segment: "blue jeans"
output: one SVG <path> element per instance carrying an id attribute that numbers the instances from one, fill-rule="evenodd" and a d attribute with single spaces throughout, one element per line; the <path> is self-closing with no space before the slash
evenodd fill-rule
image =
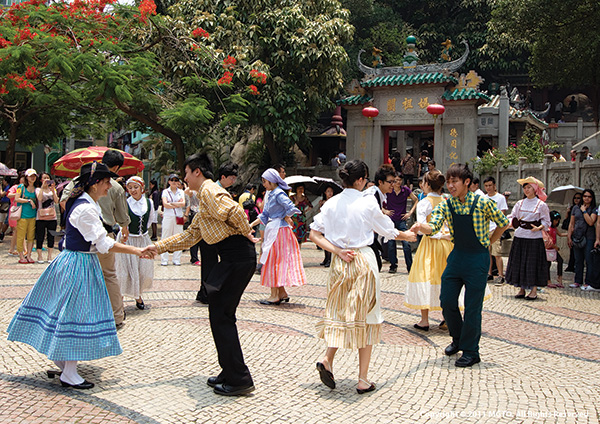
<path id="1" fill-rule="evenodd" d="M 392 267 L 397 267 L 398 261 L 397 257 L 397 253 L 396 246 L 397 248 L 396 240 L 389 240 L 387 244 L 388 246 L 388 258 L 390 263 Z M 405 262 L 408 271 L 409 273 L 413 262 L 412 255 L 411 247 L 407 241 L 401 241 L 404 254 Z M 406 231 L 407 229 L 406 221 L 404 220 L 402 221 L 394 221 L 395 228 L 401 231 Z"/>
<path id="2" fill-rule="evenodd" d="M 573 247 L 573 251 L 575 258 L 575 273 L 574 282 L 578 284 L 583 284 L 584 280 L 583 276 L 584 270 L 584 261 L 587 268 L 586 273 L 585 284 L 590 284 L 591 277 L 594 275 L 592 268 L 591 253 L 595 240 L 593 239 L 586 239 L 586 246 L 583 248 L 579 248 Z"/>

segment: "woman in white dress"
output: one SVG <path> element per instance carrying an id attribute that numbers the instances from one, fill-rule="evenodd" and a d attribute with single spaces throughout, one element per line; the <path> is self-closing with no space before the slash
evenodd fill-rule
<path id="1" fill-rule="evenodd" d="M 369 246 L 372 242 L 374 231 L 389 239 L 416 241 L 416 234 L 409 231 L 401 232 L 396 229 L 392 221 L 383 214 L 374 196 L 363 196 L 362 191 L 368 178 L 368 166 L 358 159 L 346 163 L 339 173 L 345 188 L 340 194 L 329 199 L 311 225 L 310 239 L 323 249 L 333 253 L 327 285 L 327 299 L 324 319 L 317 324 L 318 336 L 326 340 L 327 348 L 324 359 L 316 364 L 322 381 L 329 388 L 336 388 L 332 370 L 333 361 L 338 348 L 359 349 L 359 374 L 357 392 L 361 394 L 375 390 L 375 385 L 368 380 L 368 371 L 373 344 L 380 342 L 381 325 L 383 321 L 380 304 L 380 285 L 377 261 L 374 252 Z"/>
<path id="2" fill-rule="evenodd" d="M 144 248 L 152 243 L 149 234 L 149 229 L 154 221 L 156 213 L 152 199 L 144 197 L 145 184 L 142 178 L 135 176 L 127 180 L 126 187 L 130 196 L 127 201 L 130 219 L 129 230 L 129 237 L 125 244 L 140 248 Z M 122 294 L 136 299 L 136 307 L 141 310 L 146 309 L 141 294 L 152 287 L 154 272 L 154 266 L 153 261 L 143 260 L 136 256 L 125 254 L 116 254 L 116 267 Z M 122 241 L 120 233 L 117 241 Z"/>

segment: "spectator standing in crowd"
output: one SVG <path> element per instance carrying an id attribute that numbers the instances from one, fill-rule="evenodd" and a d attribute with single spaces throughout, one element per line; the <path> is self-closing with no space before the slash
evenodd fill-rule
<path id="1" fill-rule="evenodd" d="M 438 169 L 436 167 L 436 162 L 434 160 L 430 160 L 428 163 L 428 171 L 430 172 Z"/>
<path id="2" fill-rule="evenodd" d="M 469 367 L 480 362 L 479 345 L 481 334 L 482 307 L 487 287 L 487 276 L 490 261 L 489 244 L 497 240 L 508 226 L 509 222 L 502 212 L 497 208 L 494 202 L 484 196 L 475 195 L 468 189 L 474 176 L 466 164 L 454 164 L 447 170 L 446 177 L 448 191 L 452 197 L 441 203 L 433 210 L 429 223 L 414 223 L 412 230 L 428 234 L 435 234 L 442 230 L 444 222 L 448 226 L 454 245 L 442 277 L 440 300 L 444 317 L 453 341 L 445 350 L 445 354 L 451 356 L 463 350 L 463 355 L 454 364 L 458 367 Z M 463 287 L 465 287 L 464 305 L 464 321 L 460 311 L 458 299 Z M 489 226 L 490 219 L 496 223 L 497 227 L 490 239 Z"/>
<path id="3" fill-rule="evenodd" d="M 402 174 L 402 159 L 400 154 L 397 150 L 392 153 L 391 158 L 391 163 L 395 170 L 397 172 Z"/>
<path id="4" fill-rule="evenodd" d="M 592 160 L 593 158 L 592 154 L 590 153 L 589 148 L 588 146 L 583 146 L 582 149 L 582 153 L 580 157 L 580 161 L 585 160 Z"/>
<path id="5" fill-rule="evenodd" d="M 222 372 L 215 376 L 208 378 L 207 383 L 216 394 L 231 396 L 247 394 L 255 390 L 252 378 L 244 360 L 236 325 L 236 310 L 242 295 L 256 268 L 256 254 L 254 245 L 258 240 L 252 236 L 251 228 L 242 209 L 226 190 L 209 179 L 213 178 L 211 161 L 206 154 L 196 154 L 187 158 L 184 165 L 186 174 L 186 180 L 192 190 L 197 190 L 200 201 L 198 214 L 190 226 L 181 234 L 174 235 L 146 248 L 148 252 L 158 253 L 189 248 L 202 239 L 209 245 L 216 248 L 218 262 L 214 266 L 206 282 L 209 310 L 209 320 Z"/>
<path id="6" fill-rule="evenodd" d="M 289 197 L 300 212 L 292 215 L 293 231 L 300 245 L 308 239 L 309 232 L 308 232 L 306 212 L 312 208 L 312 205 L 305 194 L 305 184 L 300 183 L 293 185 L 292 190 L 295 192 Z"/>
<path id="7" fill-rule="evenodd" d="M 47 260 L 48 264 L 52 260 L 52 256 L 54 245 L 54 237 L 51 233 L 57 230 L 57 218 L 56 207 L 60 200 L 56 191 L 56 183 L 50 179 L 50 174 L 43 172 L 40 178 L 42 186 L 36 189 L 37 205 L 38 203 L 35 228 L 36 232 L 36 249 L 38 257 L 37 263 L 44 263 L 43 256 L 43 243 L 45 237 L 47 240 Z"/>
<path id="8" fill-rule="evenodd" d="M 380 286 L 378 266 L 374 253 L 369 247 L 374 230 L 390 239 L 415 241 L 416 237 L 413 232 L 399 232 L 371 196 L 364 196 L 362 192 L 368 176 L 368 168 L 364 162 L 356 160 L 346 163 L 339 173 L 345 188 L 341 194 L 328 200 L 311 225 L 311 240 L 319 246 L 333 254 L 327 285 L 327 299 L 324 319 L 317 324 L 318 336 L 326 341 L 327 347 L 323 361 L 316 363 L 321 380 L 327 387 L 334 389 L 336 385 L 333 373 L 333 361 L 338 348 L 358 349 L 359 369 L 357 393 L 362 394 L 375 390 L 375 385 L 368 380 L 368 371 L 373 345 L 379 342 L 381 335 L 381 325 L 383 321 L 380 303 Z"/>
<path id="9" fill-rule="evenodd" d="M 184 215 L 185 199 L 185 194 L 179 187 L 180 180 L 178 175 L 172 173 L 168 179 L 168 187 L 163 192 L 161 197 L 164 210 L 162 224 L 162 239 L 166 239 L 175 234 L 179 234 L 183 232 L 183 228 L 185 221 Z M 181 265 L 181 259 L 182 251 L 173 251 L 173 265 L 177 266 Z M 162 252 L 161 259 L 161 265 L 168 266 L 169 252 Z"/>
<path id="10" fill-rule="evenodd" d="M 8 222 L 8 214 L 10 207 L 11 200 L 8 197 L 8 192 L 10 188 L 10 183 L 8 178 L 4 177 L 1 181 L 0 194 L 0 242 L 4 241 L 5 233 L 9 227 Z"/>
<path id="11" fill-rule="evenodd" d="M 547 242 L 545 239 L 546 249 L 546 254 L 548 262 L 548 288 L 565 288 L 562 283 L 563 265 L 563 260 L 559 252 L 559 248 L 557 245 L 557 236 L 566 237 L 567 233 L 560 232 L 559 226 L 561 218 L 560 213 L 556 211 L 550 211 L 551 226 L 548 230 Z M 557 283 L 555 284 L 551 283 L 550 274 L 551 264 L 553 261 L 557 261 Z"/>
<path id="12" fill-rule="evenodd" d="M 326 202 L 333 197 L 334 192 L 333 188 L 329 186 L 325 190 L 323 194 L 322 199 L 319 203 L 319 210 L 322 210 L 321 209 Z M 331 263 L 331 252 L 324 250 L 324 260 L 319 264 L 322 266 L 326 267 L 326 268 L 330 267 Z"/>
<path id="13" fill-rule="evenodd" d="M 197 196 L 197 191 L 192 190 L 188 185 L 184 191 L 186 197 L 186 201 L 189 201 L 189 210 L 187 218 L 184 226 L 184 230 L 187 229 L 192 222 L 199 209 L 199 200 Z M 200 266 L 201 262 L 199 259 L 198 254 L 200 247 L 200 242 L 190 247 L 190 263 L 196 266 Z"/>
<path id="14" fill-rule="evenodd" d="M 115 179 L 111 177 L 108 195 L 99 197 L 98 202 L 101 212 L 101 219 L 105 230 L 110 238 L 115 239 L 115 228 L 117 224 L 120 229 L 122 244 L 128 240 L 128 226 L 130 222 L 125 192 L 123 188 Z M 116 273 L 115 254 L 115 251 L 97 252 L 113 312 L 114 321 L 118 329 L 124 325 L 125 315 L 122 296 L 118 277 Z M 103 154 L 102 163 L 107 166 L 111 173 L 117 174 L 124 162 L 123 154 L 117 150 L 109 149 Z M 79 179 L 75 179 L 64 188 L 61 197 L 61 205 L 64 209 L 72 191 Z"/>
<path id="15" fill-rule="evenodd" d="M 150 180 L 150 188 L 148 196 L 152 201 L 155 212 L 152 216 L 153 221 L 151 224 L 152 232 L 151 241 L 155 241 L 158 240 L 158 209 L 162 203 L 161 204 L 160 193 L 157 182 L 156 180 Z"/>
<path id="16" fill-rule="evenodd" d="M 129 217 L 131 221 L 128 228 L 129 234 L 126 245 L 142 249 L 152 244 L 149 236 L 149 232 L 155 211 L 152 200 L 144 196 L 145 184 L 142 178 L 134 176 L 127 180 L 126 187 L 130 196 L 127 199 Z M 138 309 L 145 310 L 145 305 L 141 295 L 152 287 L 154 272 L 154 262 L 131 255 L 119 253 L 116 256 L 116 267 L 122 294 L 134 298 Z M 116 241 L 121 241 L 119 236 Z"/>
<path id="17" fill-rule="evenodd" d="M 528 300 L 537 300 L 537 287 L 543 287 L 547 285 L 548 274 L 546 253 L 543 238 L 543 230 L 547 231 L 551 224 L 548 207 L 545 201 L 547 196 L 544 192 L 544 184 L 532 176 L 524 179 L 517 179 L 518 183 L 523 186 L 524 198 L 516 203 L 508 217 L 515 231 L 507 266 L 506 277 L 506 283 L 519 287 L 519 291 L 514 298 L 524 298 Z M 526 296 L 526 290 L 531 291 Z"/>
<path id="18" fill-rule="evenodd" d="M 590 290 L 591 278 L 594 274 L 591 258 L 591 251 L 593 248 L 595 240 L 595 226 L 597 217 L 596 201 L 594 191 L 587 189 L 582 192 L 582 204 L 578 207 L 573 206 L 567 238 L 569 247 L 573 247 L 573 251 L 575 258 L 575 273 L 574 282 L 569 286 L 575 288 L 579 287 L 583 290 Z M 584 280 L 584 266 L 585 264 L 586 270 Z"/>
<path id="19" fill-rule="evenodd" d="M 227 162 L 220 166 L 218 173 L 218 179 L 217 184 L 223 188 L 228 189 L 236 183 L 238 175 L 239 165 L 235 163 L 231 162 Z"/>
<path id="20" fill-rule="evenodd" d="M 265 305 L 278 305 L 284 302 L 289 302 L 289 297 L 286 291 L 286 287 L 306 285 L 306 278 L 300 253 L 299 244 L 291 228 L 291 216 L 300 212 L 284 191 L 290 188 L 275 169 L 269 168 L 262 175 L 262 184 L 271 192 L 260 216 L 249 226 L 254 227 L 261 221 L 265 226 L 265 230 L 260 261 L 263 265 L 261 272 L 261 286 L 270 287 L 270 298 L 259 302 Z"/>
<path id="21" fill-rule="evenodd" d="M 428 164 L 431 159 L 428 156 L 428 151 L 424 149 L 421 153 L 420 158 L 418 162 L 418 178 L 422 178 L 427 171 L 428 173 Z"/>
<path id="22" fill-rule="evenodd" d="M 21 205 L 21 215 L 17 225 L 17 251 L 20 257 L 19 264 L 35 263 L 31 256 L 35 237 L 35 229 L 37 210 L 37 203 L 36 190 L 39 185 L 38 176 L 35 170 L 31 168 L 25 171 L 25 183 L 18 189 L 17 193 L 16 202 Z M 26 240 L 27 249 L 24 252 L 24 241 Z"/>
<path id="23" fill-rule="evenodd" d="M 391 218 L 396 229 L 403 231 L 407 231 L 407 221 L 413 214 L 416 209 L 418 201 L 417 197 L 413 194 L 409 187 L 403 185 L 401 174 L 397 172 L 395 176 L 394 183 L 391 190 L 386 196 L 386 200 L 384 207 L 392 213 Z M 397 256 L 397 248 L 395 239 L 387 241 L 388 249 L 388 257 L 390 264 L 389 273 L 396 273 L 398 261 Z M 413 260 L 411 246 L 407 241 L 401 241 L 402 245 L 406 267 L 408 272 L 410 272 Z M 411 209 L 407 214 L 407 204 L 409 197 L 413 203 Z"/>
<path id="24" fill-rule="evenodd" d="M 334 168 L 338 168 L 341 164 L 338 152 L 335 152 L 330 162 L 330 166 Z"/>
<path id="25" fill-rule="evenodd" d="M 553 162 L 566 162 L 566 160 L 564 156 L 560 153 L 560 150 L 556 149 L 552 151 L 553 158 Z"/>
<path id="26" fill-rule="evenodd" d="M 498 194 L 495 178 L 490 176 L 484 180 L 484 187 L 486 191 L 486 197 L 494 201 L 498 209 L 505 215 L 508 213 L 508 207 L 505 196 L 499 193 Z M 499 286 L 505 284 L 504 270 L 503 263 L 501 238 L 490 244 L 490 251 L 491 259 L 495 261 L 498 272 L 498 280 L 496 284 Z M 490 221 L 490 227 L 489 229 L 490 235 L 494 232 L 497 226 L 495 222 Z M 488 281 L 493 280 L 492 271 L 492 264 L 490 261 L 490 268 L 488 272 Z"/>
<path id="27" fill-rule="evenodd" d="M 375 174 L 374 180 L 376 185 L 364 191 L 364 195 L 373 195 L 376 199 L 379 206 L 383 213 L 389 217 L 394 213 L 384 208 L 384 205 L 387 199 L 386 197 L 393 189 L 393 185 L 395 181 L 395 169 L 390 165 L 384 164 L 379 167 Z M 386 260 L 388 259 L 388 253 L 387 246 L 384 246 L 383 237 L 374 232 L 374 238 L 373 243 L 369 246 L 375 251 L 379 271 L 382 267 L 382 258 Z"/>
<path id="28" fill-rule="evenodd" d="M 256 189 L 256 185 L 251 183 L 248 183 L 245 188 L 244 192 L 239 196 L 238 201 L 240 205 L 240 206 L 244 207 L 243 205 L 246 200 L 251 200 L 256 203 L 256 195 L 255 197 Z"/>
<path id="29" fill-rule="evenodd" d="M 571 98 L 569 104 L 569 110 L 567 110 L 571 113 L 573 113 L 577 112 L 578 104 L 575 98 L 575 96 L 571 96 Z"/>
<path id="30" fill-rule="evenodd" d="M 401 171 L 403 175 L 404 181 L 404 185 L 408 186 L 412 191 L 414 176 L 415 178 L 415 173 L 417 165 L 415 158 L 411 155 L 410 151 L 407 151 L 406 154 L 401 163 Z"/>
<path id="31" fill-rule="evenodd" d="M 562 117 L 563 115 L 563 109 L 564 105 L 563 105 L 562 101 L 559 100 L 556 104 L 554 110 L 554 118 L 557 123 Z"/>
<path id="32" fill-rule="evenodd" d="M 345 164 L 345 163 L 347 159 L 346 155 L 345 155 L 344 151 L 340 151 L 338 155 L 338 159 L 339 159 L 341 165 Z"/>
<path id="33" fill-rule="evenodd" d="M 570 152 L 571 157 L 571 161 L 573 162 L 577 160 L 577 151 L 573 149 Z"/>
<path id="34" fill-rule="evenodd" d="M 582 193 L 576 193 L 573 197 L 572 202 L 567 205 L 566 212 L 566 217 L 562 224 L 562 229 L 568 231 L 571 219 L 572 209 L 581 205 L 582 199 Z M 570 254 L 568 263 L 565 272 L 575 272 L 575 257 L 572 246 L 569 249 L 569 254 Z"/>
<path id="35" fill-rule="evenodd" d="M 8 224 L 12 232 L 11 243 L 8 254 L 10 256 L 20 256 L 16 249 L 17 241 L 17 230 L 18 220 L 11 211 L 17 204 L 16 200 L 17 196 L 17 192 L 20 187 L 24 187 L 25 182 L 26 178 L 24 173 L 20 173 L 18 177 L 16 182 L 10 187 L 7 193 L 7 197 L 11 200 L 8 218 Z"/>
<path id="36" fill-rule="evenodd" d="M 93 162 L 82 166 L 80 174 L 65 205 L 65 228 L 64 249 L 41 275 L 17 311 L 8 328 L 8 339 L 29 344 L 57 365 L 61 371 L 48 371 L 47 375 L 51 378 L 58 376 L 62 386 L 77 389 L 91 389 L 95 384 L 85 380 L 77 371 L 77 362 L 98 359 L 122 353 L 112 315 L 110 299 L 107 292 L 97 252 L 118 252 L 142 256 L 142 250 L 115 242 L 107 233 L 100 218 L 98 200 L 106 196 L 111 187 L 113 174 L 106 165 Z"/>
<path id="37" fill-rule="evenodd" d="M 478 196 L 484 197 L 485 195 L 481 189 L 480 188 L 480 182 L 479 178 L 474 177 L 469 187 L 469 190 L 473 192 L 476 195 L 480 195 Z"/>

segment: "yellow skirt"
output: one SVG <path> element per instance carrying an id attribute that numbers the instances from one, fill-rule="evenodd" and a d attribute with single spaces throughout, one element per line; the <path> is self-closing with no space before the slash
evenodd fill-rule
<path id="1" fill-rule="evenodd" d="M 440 303 L 441 279 L 443 273 L 445 269 L 448 257 L 453 248 L 453 243 L 447 240 L 435 239 L 425 236 L 421 239 L 409 274 L 404 305 L 409 308 L 421 310 L 426 309 L 434 311 L 438 311 L 442 310 Z M 459 306 L 462 311 L 464 308 L 464 286 L 459 297 Z M 486 286 L 484 301 L 491 298 L 491 290 Z"/>
<path id="2" fill-rule="evenodd" d="M 380 291 L 378 270 L 375 255 L 369 247 L 358 249 L 356 257 L 349 264 L 336 255 L 333 255 L 327 283 L 327 298 L 324 319 L 317 324 L 318 337 L 324 339 L 329 347 L 356 349 L 376 344 L 380 341 L 381 325 L 383 321 L 381 314 L 379 298 Z"/>

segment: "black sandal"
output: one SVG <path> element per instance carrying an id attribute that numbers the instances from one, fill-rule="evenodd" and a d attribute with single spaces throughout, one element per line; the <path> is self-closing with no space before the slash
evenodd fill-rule
<path id="1" fill-rule="evenodd" d="M 332 372 L 327 370 L 324 365 L 323 363 L 317 362 L 316 366 L 319 372 L 321 381 L 328 387 L 331 389 L 335 389 L 336 385 Z"/>

